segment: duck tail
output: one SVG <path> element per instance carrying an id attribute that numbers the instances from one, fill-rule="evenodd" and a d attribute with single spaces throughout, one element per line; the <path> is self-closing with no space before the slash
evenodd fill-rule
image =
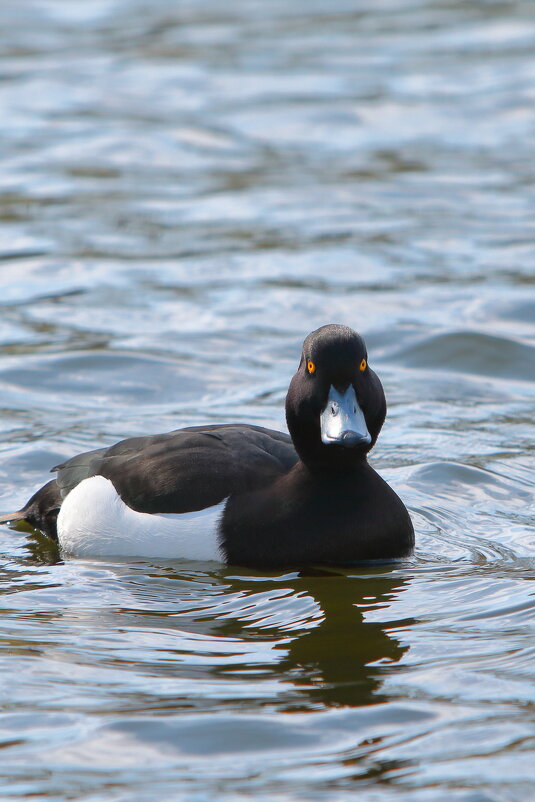
<path id="1" fill-rule="evenodd" d="M 4 514 L 0 514 L 0 525 L 2 525 L 22 520 L 25 520 L 27 512 L 22 511 L 18 511 Z"/>

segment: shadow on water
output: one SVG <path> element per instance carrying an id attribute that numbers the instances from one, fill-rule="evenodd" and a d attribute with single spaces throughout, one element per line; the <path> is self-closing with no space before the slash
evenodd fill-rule
<path id="1" fill-rule="evenodd" d="M 268 775 L 272 759 L 288 761 L 300 772 L 308 752 L 334 765 L 343 754 L 342 774 L 364 782 L 390 776 L 390 771 L 403 769 L 408 761 L 383 760 L 376 753 L 385 738 L 404 725 L 425 728 L 428 714 L 398 705 L 383 691 L 384 678 L 409 649 L 396 633 L 414 623 L 413 618 L 395 620 L 389 608 L 411 582 L 390 566 L 344 569 L 324 568 L 281 574 L 261 574 L 235 567 L 217 567 L 199 563 L 159 563 L 68 560 L 59 565 L 46 539 L 34 537 L 26 543 L 32 554 L 16 561 L 13 576 L 23 593 L 14 592 L 5 612 L 14 628 L 10 645 L 31 655 L 44 650 L 60 668 L 51 685 L 76 706 L 87 682 L 91 687 L 92 726 L 68 745 L 46 747 L 46 762 L 57 767 L 64 781 L 87 760 L 108 771 L 108 753 L 113 752 L 113 771 L 128 767 L 130 783 L 133 757 L 145 762 L 148 753 L 170 771 L 189 772 L 190 759 L 215 761 L 208 774 L 239 760 L 241 773 L 257 772 L 259 756 Z M 31 675 L 25 693 L 35 694 L 38 707 L 49 714 L 43 687 Z M 48 555 L 51 559 L 55 585 L 39 574 Z M 67 688 L 62 665 L 78 665 L 78 672 Z M 36 627 L 20 629 L 19 622 L 26 621 L 30 604 Z M 121 696 L 116 698 L 117 677 L 121 677 Z M 42 641 L 43 628 L 50 635 L 47 644 Z"/>
<path id="2" fill-rule="evenodd" d="M 307 696 L 307 706 L 312 702 L 330 706 L 362 706 L 383 701 L 380 689 L 384 666 L 397 663 L 408 648 L 386 630 L 382 622 L 366 621 L 366 612 L 388 604 L 394 593 L 399 592 L 406 582 L 382 574 L 368 575 L 363 579 L 354 576 L 326 575 L 304 576 L 296 581 L 296 590 L 308 592 L 322 610 L 322 618 L 317 627 L 292 642 L 287 655 L 280 665 L 280 670 L 305 681 L 306 689 L 301 686 L 301 692 Z M 411 624 L 410 620 L 395 625 Z"/>
<path id="3" fill-rule="evenodd" d="M 229 570 L 221 576 L 225 598 L 239 597 L 240 601 L 231 612 L 221 614 L 221 605 L 216 605 L 212 613 L 206 607 L 197 619 L 189 622 L 194 631 L 202 619 L 205 635 L 207 622 L 211 638 L 265 641 L 273 638 L 277 640 L 275 651 L 282 656 L 273 663 L 245 667 L 261 674 L 265 672 L 291 686 L 294 692 L 282 702 L 284 711 L 294 711 L 345 706 L 357 707 L 380 703 L 385 700 L 381 693 L 382 678 L 389 667 L 399 661 L 407 649 L 389 630 L 414 623 L 413 619 L 386 622 L 367 619 L 367 613 L 388 607 L 390 602 L 408 583 L 406 579 L 378 569 L 370 570 L 358 575 L 324 569 L 277 577 L 252 577 Z M 211 666 L 213 674 L 219 675 L 242 670 L 243 665 Z"/>
<path id="4" fill-rule="evenodd" d="M 302 772 L 309 751 L 328 763 L 336 763 L 343 753 L 343 775 L 366 783 L 380 778 L 388 783 L 392 770 L 402 770 L 410 760 L 384 760 L 376 753 L 386 737 L 403 726 L 427 727 L 431 714 L 395 704 L 382 690 L 385 673 L 399 662 L 409 648 L 389 630 L 413 624 L 412 619 L 388 620 L 390 603 L 410 582 L 386 569 L 370 569 L 357 573 L 322 569 L 295 574 L 256 576 L 232 567 L 211 572 L 185 565 L 183 570 L 161 566 L 147 570 L 138 565 L 126 569 L 115 566 L 140 604 L 113 613 L 117 636 L 116 656 L 120 658 L 122 636 L 144 645 L 136 664 L 137 651 L 127 650 L 129 663 L 121 666 L 148 680 L 142 700 L 135 693 L 128 717 L 122 707 L 83 747 L 84 753 L 102 762 L 102 743 L 113 743 L 114 760 L 129 767 L 133 754 L 173 762 L 174 766 L 186 766 L 192 758 L 215 761 L 205 766 L 208 775 L 224 762 L 240 766 L 239 773 L 269 774 L 272 759 L 280 760 Z M 148 688 L 166 681 L 176 690 L 164 701 L 160 693 L 152 698 Z M 105 609 L 99 619 L 106 627 L 112 613 Z M 367 619 L 370 612 L 379 610 L 382 621 Z M 162 640 L 150 640 L 159 632 Z M 113 659 L 114 669 L 122 664 Z"/>
<path id="5" fill-rule="evenodd" d="M 284 709 L 296 711 L 312 708 L 345 706 L 356 707 L 379 703 L 385 700 L 380 689 L 385 670 L 400 660 L 407 649 L 389 630 L 413 624 L 415 619 L 385 621 L 369 620 L 367 613 L 388 608 L 390 601 L 408 585 L 408 580 L 391 572 L 387 567 L 367 568 L 358 573 L 334 569 L 320 568 L 278 576 L 253 576 L 244 569 L 227 568 L 219 572 L 195 572 L 196 582 L 187 581 L 188 574 L 162 567 L 159 572 L 143 575 L 150 582 L 155 581 L 153 600 L 159 609 L 121 609 L 135 629 L 155 626 L 155 615 L 166 628 L 179 626 L 181 633 L 200 633 L 212 640 L 274 641 L 275 652 L 281 658 L 264 665 L 255 662 L 254 667 L 242 663 L 205 666 L 213 677 L 242 670 L 268 673 L 291 685 L 294 690 Z M 23 563 L 33 565 L 59 565 L 62 561 L 57 544 L 32 529 L 31 537 L 26 540 Z M 178 581 L 174 600 L 182 606 L 182 612 L 163 611 L 158 593 L 161 578 Z M 123 575 L 129 590 L 147 596 L 147 587 L 139 584 L 136 569 L 133 574 Z M 118 573 L 140 567 L 126 562 Z M 193 658 L 194 644 L 190 643 Z"/>
<path id="6" fill-rule="evenodd" d="M 18 532 L 31 535 L 25 540 L 24 547 L 26 552 L 25 557 L 25 561 L 37 565 L 54 565 L 59 564 L 63 561 L 61 555 L 58 543 L 41 533 L 41 532 L 25 522 L 20 522 L 11 528 Z"/>

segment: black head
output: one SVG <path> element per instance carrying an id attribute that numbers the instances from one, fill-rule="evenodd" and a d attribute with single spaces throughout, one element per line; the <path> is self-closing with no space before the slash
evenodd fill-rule
<path id="1" fill-rule="evenodd" d="M 375 443 L 386 417 L 386 401 L 381 383 L 377 375 L 369 368 L 367 351 L 363 338 L 349 327 L 332 324 L 320 328 L 308 335 L 304 342 L 299 367 L 290 384 L 286 400 L 286 414 L 288 427 L 297 451 L 303 462 L 313 469 L 345 470 L 367 454 Z"/>

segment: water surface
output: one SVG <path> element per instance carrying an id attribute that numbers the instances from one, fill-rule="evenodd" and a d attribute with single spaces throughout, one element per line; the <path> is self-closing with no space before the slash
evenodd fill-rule
<path id="1" fill-rule="evenodd" d="M 101 0 L 88 4 L 46 0 L 4 1 L 0 8 L 0 108 L 2 112 L 0 194 L 0 508 L 19 507 L 64 457 L 129 436 L 208 422 L 244 421 L 284 429 L 284 396 L 306 332 L 327 322 L 347 323 L 363 333 L 387 394 L 390 415 L 371 459 L 409 506 L 418 532 L 415 557 L 400 564 L 265 574 L 208 562 L 66 560 L 43 538 L 1 529 L 1 799 L 163 800 L 272 799 L 499 802 L 531 798 L 535 779 L 533 710 L 535 531 L 533 522 L 534 274 L 535 21 L 531 2 L 458 3 L 436 0 L 298 2 Z"/>

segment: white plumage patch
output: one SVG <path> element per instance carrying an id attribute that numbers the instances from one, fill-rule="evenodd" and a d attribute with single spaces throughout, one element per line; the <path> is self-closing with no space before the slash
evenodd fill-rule
<path id="1" fill-rule="evenodd" d="M 200 511 L 173 515 L 140 513 L 132 509 L 122 501 L 111 481 L 101 476 L 94 476 L 84 480 L 74 487 L 63 502 L 57 519 L 58 540 L 63 551 L 74 556 L 133 556 L 223 561 L 218 536 L 218 521 L 226 500 L 217 505 Z"/>

